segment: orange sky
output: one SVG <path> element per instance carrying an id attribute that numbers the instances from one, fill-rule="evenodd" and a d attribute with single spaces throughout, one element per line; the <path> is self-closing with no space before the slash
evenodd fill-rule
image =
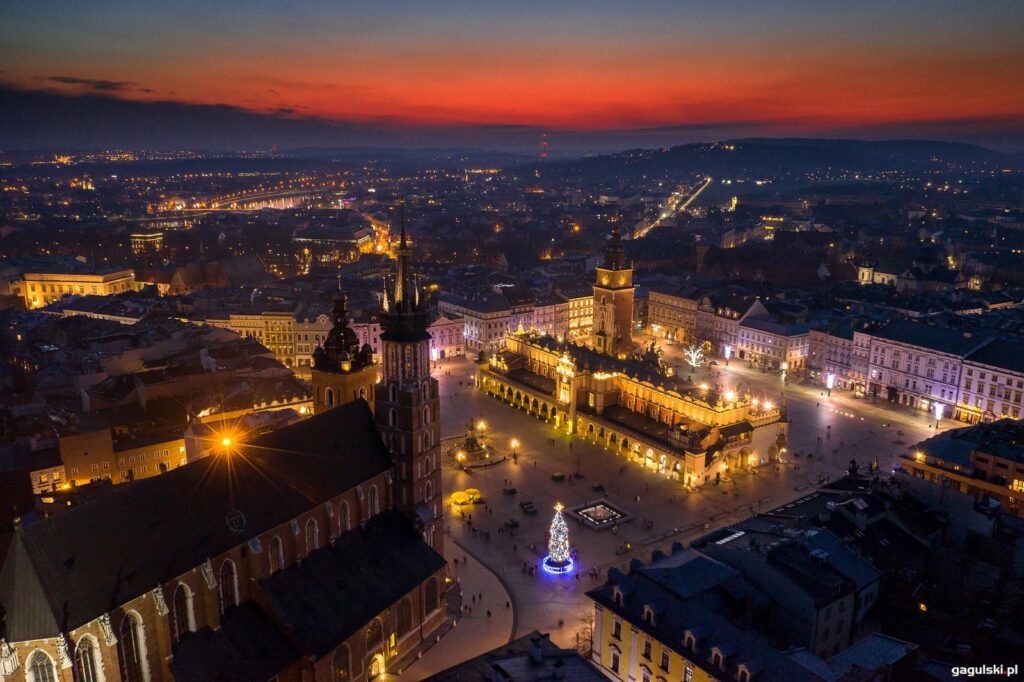
<path id="1" fill-rule="evenodd" d="M 245 11 L 226 3 L 183 3 L 177 14 L 142 3 L 100 3 L 99 10 L 48 14 L 42 2 L 18 7 L 0 32 L 0 80 L 24 88 L 54 88 L 69 92 L 99 92 L 122 98 L 217 104 L 355 123 L 418 125 L 525 126 L 577 130 L 627 130 L 678 126 L 733 125 L 790 134 L 925 122 L 992 120 L 1011 125 L 1024 119 L 1024 42 L 1019 40 L 1023 3 L 992 3 L 970 6 L 948 2 L 859 3 L 851 9 L 828 3 L 780 2 L 776 12 L 756 3 L 635 3 L 570 2 L 553 7 L 528 1 L 520 11 L 485 1 L 474 6 L 443 1 L 431 9 L 396 1 L 405 12 L 386 14 L 375 4 L 356 3 L 354 11 L 312 1 L 290 14 L 287 7 L 255 2 Z"/>

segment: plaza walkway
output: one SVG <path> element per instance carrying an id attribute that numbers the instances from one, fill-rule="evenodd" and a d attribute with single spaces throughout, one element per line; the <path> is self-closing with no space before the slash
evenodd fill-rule
<path id="1" fill-rule="evenodd" d="M 421 680 L 461 662 L 501 646 L 509 641 L 513 633 L 515 617 L 511 597 L 495 574 L 451 537 L 446 537 L 445 556 L 449 563 L 449 573 L 461 591 L 462 614 L 453 628 L 420 659 L 406 669 L 400 677 L 405 680 Z"/>

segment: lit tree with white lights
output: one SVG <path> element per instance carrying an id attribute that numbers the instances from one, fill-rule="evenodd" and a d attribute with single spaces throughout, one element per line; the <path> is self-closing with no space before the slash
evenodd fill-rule
<path id="1" fill-rule="evenodd" d="M 698 346 L 692 345 L 685 348 L 684 355 L 687 362 L 694 368 L 699 367 L 703 362 L 705 358 L 703 350 Z"/>
<path id="2" fill-rule="evenodd" d="M 567 525 L 561 512 L 565 508 L 558 502 L 555 506 L 555 513 L 550 528 L 550 537 L 548 545 L 550 563 L 555 564 L 564 564 L 568 563 L 570 555 L 570 550 Z"/>

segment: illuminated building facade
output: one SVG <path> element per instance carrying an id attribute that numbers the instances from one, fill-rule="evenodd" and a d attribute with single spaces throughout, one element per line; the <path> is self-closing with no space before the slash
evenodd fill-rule
<path id="1" fill-rule="evenodd" d="M 685 485 L 697 487 L 735 467 L 755 467 L 778 458 L 787 440 L 788 422 L 779 406 L 763 396 L 740 395 L 726 387 L 696 385 L 672 375 L 653 358 L 633 356 L 630 360 L 606 356 L 588 348 L 534 333 L 508 334 L 504 348 L 479 364 L 474 383 L 479 389 L 571 433 L 584 437 Z"/>
<path id="2" fill-rule="evenodd" d="M 30 269 L 22 273 L 21 280 L 15 287 L 16 292 L 20 292 L 28 309 L 43 307 L 66 296 L 88 294 L 106 296 L 132 291 L 135 287 L 135 276 L 132 268 L 104 267 L 94 267 L 76 261 L 73 267 L 66 268 L 62 267 L 42 268 L 35 270 Z"/>
<path id="3" fill-rule="evenodd" d="M 1024 517 L 1024 451 L 1019 444 L 1024 441 L 1024 421 L 1007 418 L 947 431 L 918 443 L 909 453 L 901 456 L 901 467 L 912 476 L 951 488 L 973 497 L 980 502 L 995 499 L 1005 512 Z"/>
<path id="4" fill-rule="evenodd" d="M 159 231 L 140 231 L 131 233 L 129 237 L 131 248 L 133 255 L 139 256 L 158 253 L 163 249 L 164 237 L 163 232 Z"/>

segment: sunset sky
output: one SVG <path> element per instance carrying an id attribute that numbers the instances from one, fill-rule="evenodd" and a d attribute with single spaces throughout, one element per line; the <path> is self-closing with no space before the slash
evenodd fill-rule
<path id="1" fill-rule="evenodd" d="M 393 132 L 397 141 L 414 131 L 445 131 L 446 139 L 478 141 L 483 130 L 497 142 L 522 130 L 589 140 L 606 133 L 626 142 L 630 137 L 671 142 L 722 136 L 797 135 L 925 136 L 955 138 L 1014 136 L 1024 130 L 1024 2 L 859 2 L 621 1 L 406 2 L 397 0 L 300 2 L 275 1 L 65 2 L 0 2 L 0 77 L 5 97 L 36 90 L 119 99 L 230 106 L 287 119 L 311 117 L 367 130 Z"/>

